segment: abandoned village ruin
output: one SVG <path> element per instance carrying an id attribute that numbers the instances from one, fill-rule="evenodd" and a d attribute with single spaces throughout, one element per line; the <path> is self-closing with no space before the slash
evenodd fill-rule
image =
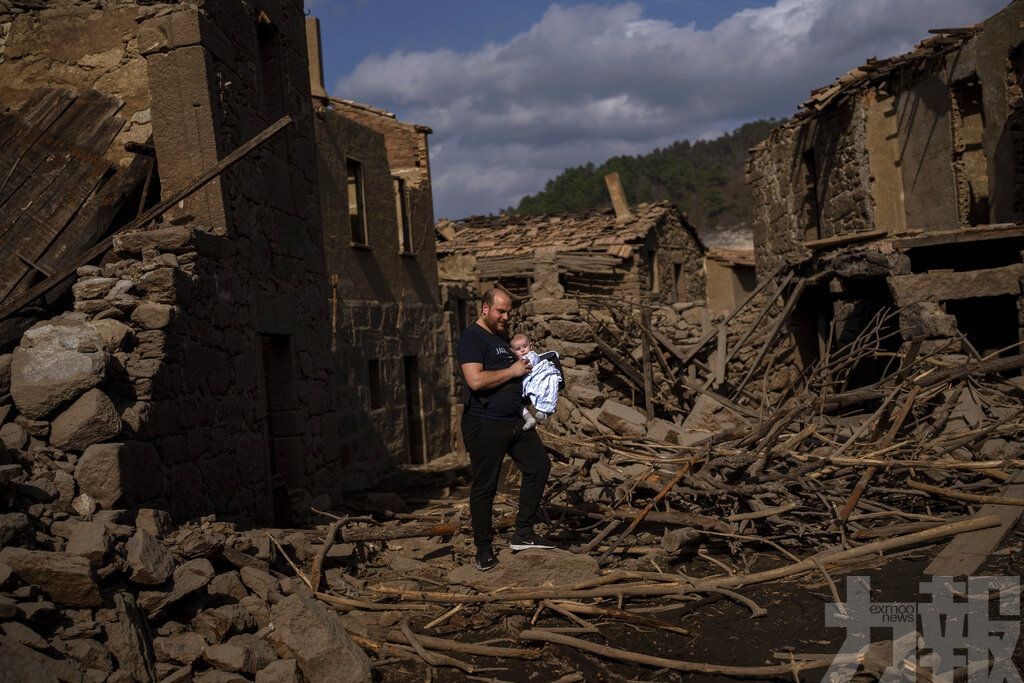
<path id="1" fill-rule="evenodd" d="M 803 655 L 767 665 L 760 651 L 734 666 L 687 661 L 579 639 L 612 622 L 698 643 L 699 628 L 670 611 L 714 595 L 760 617 L 764 610 L 736 589 L 785 577 L 838 573 L 888 551 L 948 540 L 924 571 L 932 576 L 1018 573 L 1024 395 L 1024 2 L 1016 0 L 980 25 L 936 30 L 908 54 L 870 61 L 824 86 L 749 154 L 745 174 L 755 200 L 753 251 L 708 246 L 682 207 L 665 202 L 631 205 L 617 174 L 606 177 L 611 209 L 576 214 L 475 216 L 434 222 L 428 126 L 405 122 L 386 110 L 328 94 L 324 86 L 319 25 L 299 0 L 161 2 L 50 0 L 0 4 L 0 667 L 0 680 L 181 681 L 423 680 L 424 670 L 466 676 L 501 661 L 515 680 L 617 680 L 641 664 L 649 674 L 781 678 L 827 669 L 832 655 Z M 566 388 L 542 436 L 555 464 L 544 505 L 549 527 L 566 545 L 551 555 L 503 555 L 503 569 L 483 581 L 466 563 L 468 462 L 461 439 L 456 338 L 478 316 L 481 293 L 497 285 L 515 302 L 514 327 L 561 357 Z M 502 488 L 495 524 L 507 530 L 515 499 Z"/>

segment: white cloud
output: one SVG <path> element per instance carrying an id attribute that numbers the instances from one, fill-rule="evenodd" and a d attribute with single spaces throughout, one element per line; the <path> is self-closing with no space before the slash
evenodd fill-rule
<path id="1" fill-rule="evenodd" d="M 431 126 L 436 215 L 456 217 L 513 206 L 523 194 L 536 192 L 564 167 L 591 161 L 598 163 L 613 155 L 642 153 L 677 139 L 707 137 L 758 117 L 790 115 L 813 87 L 821 86 L 872 56 L 885 57 L 908 50 L 933 27 L 963 26 L 980 20 L 1002 8 L 1003 0 L 778 0 L 770 7 L 742 10 L 708 30 L 645 18 L 641 4 L 550 6 L 534 26 L 503 43 L 491 43 L 465 54 L 448 49 L 369 56 L 335 85 L 334 94 L 394 109 L 402 119 Z"/>

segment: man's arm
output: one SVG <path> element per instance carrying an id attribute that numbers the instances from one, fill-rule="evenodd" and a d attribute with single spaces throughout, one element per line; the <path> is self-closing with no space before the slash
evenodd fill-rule
<path id="1" fill-rule="evenodd" d="M 519 359 L 509 367 L 501 370 L 485 371 L 482 363 L 464 363 L 460 366 L 466 383 L 472 391 L 479 391 L 497 387 L 509 381 L 529 374 L 532 366 L 524 359 Z"/>

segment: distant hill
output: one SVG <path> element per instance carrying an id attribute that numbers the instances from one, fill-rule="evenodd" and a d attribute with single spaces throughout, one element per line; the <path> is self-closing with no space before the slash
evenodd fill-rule
<path id="1" fill-rule="evenodd" d="M 541 192 L 523 197 L 511 213 L 537 214 L 581 211 L 610 207 L 610 202 L 604 182 L 605 174 L 618 171 L 630 204 L 668 199 L 678 205 L 698 228 L 707 241 L 722 246 L 736 246 L 749 241 L 749 225 L 752 200 L 743 176 L 748 149 L 762 141 L 782 121 L 770 119 L 752 122 L 716 139 L 691 142 L 683 140 L 644 155 L 612 157 L 597 167 L 592 163 L 567 169 L 546 183 Z"/>

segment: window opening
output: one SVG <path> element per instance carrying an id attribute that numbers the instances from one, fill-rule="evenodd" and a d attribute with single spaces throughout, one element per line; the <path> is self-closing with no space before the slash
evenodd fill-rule
<path id="1" fill-rule="evenodd" d="M 364 194 L 362 164 L 358 161 L 353 159 L 346 159 L 348 209 L 351 231 L 352 243 L 364 245 L 368 243 L 364 207 Z"/>
<path id="2" fill-rule="evenodd" d="M 407 254 L 413 253 L 412 229 L 409 212 L 406 181 L 400 178 L 394 178 L 393 180 L 396 208 L 396 214 L 398 219 L 400 252 Z"/>
<path id="3" fill-rule="evenodd" d="M 804 192 L 801 209 L 801 218 L 800 223 L 804 228 L 804 240 L 809 241 L 821 238 L 820 213 L 818 198 L 818 180 L 815 155 L 813 148 L 804 151 L 801 155 L 801 176 L 804 186 Z"/>
<path id="4" fill-rule="evenodd" d="M 369 406 L 371 410 L 377 410 L 383 406 L 382 390 L 381 367 L 379 359 L 369 359 L 368 364 L 368 390 Z"/>

